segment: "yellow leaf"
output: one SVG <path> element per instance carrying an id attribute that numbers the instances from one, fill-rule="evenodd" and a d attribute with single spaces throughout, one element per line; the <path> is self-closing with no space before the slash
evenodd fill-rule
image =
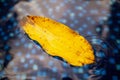
<path id="1" fill-rule="evenodd" d="M 33 40 L 37 41 L 48 54 L 52 56 L 58 56 L 65 60 L 68 63 L 73 66 L 82 66 L 86 64 L 90 64 L 94 62 L 95 58 L 94 56 L 94 52 L 91 45 L 90 44 L 85 38 L 65 25 L 61 23 L 60 23 L 48 18 L 39 16 L 26 16 L 22 21 L 22 27 L 25 33 Z"/>

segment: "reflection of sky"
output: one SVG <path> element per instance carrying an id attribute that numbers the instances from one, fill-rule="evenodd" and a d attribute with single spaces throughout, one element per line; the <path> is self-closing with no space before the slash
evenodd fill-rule
<path id="1" fill-rule="evenodd" d="M 5 73 L 9 78 L 14 79 L 16 78 L 19 79 L 21 78 L 24 79 L 27 77 L 28 79 L 49 80 L 57 80 L 62 78 L 63 77 L 69 77 L 73 79 L 74 80 L 86 80 L 91 77 L 91 80 L 100 80 L 98 79 L 105 80 L 110 80 L 110 79 L 114 80 L 118 80 L 118 71 L 120 71 L 120 66 L 119 59 L 120 55 L 118 54 L 119 50 L 118 51 L 117 47 L 120 48 L 120 39 L 118 35 L 119 35 L 120 15 L 119 10 L 116 10 L 120 7 L 118 6 L 114 6 L 113 10 L 110 10 L 113 8 L 109 6 L 115 2 L 113 0 L 109 1 L 108 0 L 92 1 L 76 0 L 78 1 L 72 0 L 36 0 L 32 0 L 28 2 L 24 0 L 20 2 L 16 0 L 12 2 L 10 1 L 1 0 L 0 3 L 0 15 L 0 59 L 1 57 L 0 64 L 6 63 L 4 61 L 5 59 L 8 63 L 8 61 L 11 60 L 11 53 L 14 57 L 13 58 L 10 62 L 5 70 Z M 96 63 L 92 65 L 86 65 L 82 67 L 70 67 L 68 64 L 56 59 L 52 58 L 52 57 L 47 55 L 41 48 L 27 38 L 19 28 L 18 24 L 20 19 L 24 16 L 26 16 L 27 15 L 34 15 L 45 16 L 56 20 L 65 24 L 69 26 L 73 29 L 77 31 L 81 34 L 85 36 L 91 43 L 92 44 L 95 51 L 96 59 Z M 2 65 L 0 65 L 0 70 L 2 70 Z M 114 13 L 110 11 L 114 11 L 116 13 Z M 111 44 L 115 42 L 115 45 Z M 1 71 L 1 76 L 3 76 L 2 73 Z M 113 27 L 111 29 L 111 26 L 115 26 Z M 110 16 L 111 13 L 111 18 Z"/>

